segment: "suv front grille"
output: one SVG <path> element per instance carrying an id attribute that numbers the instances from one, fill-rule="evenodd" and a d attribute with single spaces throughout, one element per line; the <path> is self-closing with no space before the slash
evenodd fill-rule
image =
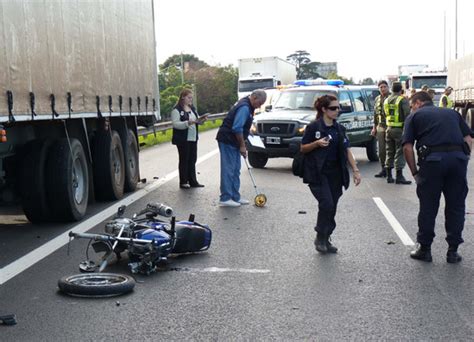
<path id="1" fill-rule="evenodd" d="M 282 123 L 278 122 L 280 123 L 258 123 L 257 125 L 257 129 L 258 133 L 263 135 L 282 136 L 290 136 L 294 135 L 294 133 L 296 125 L 295 123 Z"/>

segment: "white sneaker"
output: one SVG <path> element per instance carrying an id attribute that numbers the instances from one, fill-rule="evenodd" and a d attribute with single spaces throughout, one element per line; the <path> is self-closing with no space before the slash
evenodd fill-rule
<path id="1" fill-rule="evenodd" d="M 241 203 L 233 201 L 234 200 L 230 199 L 226 201 L 219 201 L 219 205 L 223 207 L 238 207 L 242 204 Z"/>
<path id="2" fill-rule="evenodd" d="M 246 205 L 250 204 L 250 201 L 246 199 L 242 199 L 242 198 L 237 202 L 240 203 L 242 205 Z"/>

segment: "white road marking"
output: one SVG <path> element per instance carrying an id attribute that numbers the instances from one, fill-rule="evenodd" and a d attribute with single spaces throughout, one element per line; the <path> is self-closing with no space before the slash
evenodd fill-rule
<path id="1" fill-rule="evenodd" d="M 250 269 L 238 268 L 234 269 L 230 268 L 220 268 L 216 267 L 200 268 L 190 268 L 185 267 L 181 268 L 173 268 L 172 270 L 178 271 L 193 272 L 199 272 L 220 273 L 230 272 L 243 273 L 270 273 L 270 270 L 266 269 Z"/>
<path id="2" fill-rule="evenodd" d="M 65 232 L 43 245 L 4 267 L 0 271 L 0 286 L 9 280 L 27 269 L 43 259 L 68 243 L 69 239 L 69 232 L 73 231 L 79 233 L 84 233 L 116 213 L 118 207 L 122 205 L 129 205 L 145 196 L 156 189 L 178 176 L 178 170 L 176 170 L 148 185 L 142 189 L 135 192 L 129 196 L 113 204 L 99 213 L 82 222 Z M 199 164 L 203 162 L 217 154 L 219 150 L 215 149 L 199 158 L 195 164 Z"/>
<path id="3" fill-rule="evenodd" d="M 374 197 L 373 199 L 376 204 L 389 223 L 404 245 L 409 246 L 413 246 L 414 242 L 406 232 L 398 221 L 385 204 L 380 197 Z"/>

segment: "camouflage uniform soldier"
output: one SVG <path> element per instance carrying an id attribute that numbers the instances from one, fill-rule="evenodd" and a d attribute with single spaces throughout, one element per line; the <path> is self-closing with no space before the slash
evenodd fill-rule
<path id="1" fill-rule="evenodd" d="M 371 134 L 376 137 L 378 144 L 378 148 L 379 160 L 381 164 L 381 171 L 374 176 L 378 178 L 386 177 L 385 160 L 386 162 L 386 119 L 384 109 L 384 103 L 385 99 L 389 96 L 389 89 L 387 81 L 382 80 L 378 82 L 378 86 L 380 93 L 375 99 L 374 118 L 374 126 L 372 130 Z"/>

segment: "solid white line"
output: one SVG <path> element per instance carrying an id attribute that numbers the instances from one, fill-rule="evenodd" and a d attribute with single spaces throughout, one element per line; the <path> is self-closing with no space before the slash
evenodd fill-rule
<path id="1" fill-rule="evenodd" d="M 109 217 L 115 214 L 119 206 L 124 205 L 129 205 L 145 196 L 154 190 L 178 176 L 178 171 L 176 170 L 148 185 L 142 189 L 137 191 L 120 201 L 113 204 L 99 213 L 82 222 L 65 232 L 43 245 L 4 267 L 0 271 L 0 286 L 9 280 L 35 264 L 65 245 L 69 242 L 69 232 L 73 231 L 78 233 L 82 233 L 86 232 Z M 203 162 L 217 154 L 219 150 L 216 149 L 197 159 L 196 165 Z"/>
<path id="2" fill-rule="evenodd" d="M 413 247 L 414 243 L 410 237 L 406 232 L 398 221 L 385 204 L 380 197 L 374 197 L 373 199 L 376 204 L 389 223 L 404 245 Z"/>
<path id="3" fill-rule="evenodd" d="M 220 273 L 230 272 L 243 273 L 252 273 L 256 274 L 257 273 L 261 274 L 266 273 L 270 273 L 270 270 L 266 269 L 253 269 L 235 268 L 237 269 L 227 268 L 210 267 L 204 268 L 189 268 L 183 267 L 185 268 L 174 268 L 173 270 L 179 271 L 192 272 L 199 272 Z"/>

